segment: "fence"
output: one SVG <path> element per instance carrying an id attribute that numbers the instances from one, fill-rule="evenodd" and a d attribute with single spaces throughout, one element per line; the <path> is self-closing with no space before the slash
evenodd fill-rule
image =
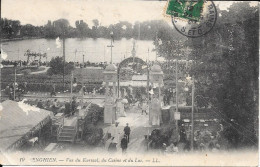
<path id="1" fill-rule="evenodd" d="M 57 82 L 54 83 L 28 83 L 27 82 L 26 91 L 39 92 L 51 92 L 55 87 L 55 91 L 58 92 L 63 92 L 63 86 L 65 91 L 70 92 L 71 90 L 71 83 L 65 82 L 64 86 L 62 82 L 57 83 Z M 92 82 L 87 83 L 84 83 L 84 85 L 88 91 L 93 90 L 94 88 L 98 89 L 99 88 L 102 86 L 102 82 Z M 73 88 L 73 92 L 79 92 L 82 87 L 83 84 L 81 83 L 77 83 L 77 85 L 72 87 Z M 13 82 L 2 82 L 1 84 L 1 88 L 4 89 Z M 18 84 L 20 83 L 19 81 Z"/>

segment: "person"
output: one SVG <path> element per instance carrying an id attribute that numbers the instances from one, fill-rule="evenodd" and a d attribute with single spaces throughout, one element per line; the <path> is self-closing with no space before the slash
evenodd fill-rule
<path id="1" fill-rule="evenodd" d="M 119 138 L 120 134 L 118 126 L 119 122 L 116 122 L 115 125 L 115 127 L 112 127 L 111 131 L 111 135 L 112 139 L 111 143 L 109 147 L 112 147 L 108 150 L 115 151 L 117 150 L 117 146 L 119 142 Z"/>
<path id="2" fill-rule="evenodd" d="M 5 94 L 9 96 L 9 99 L 11 99 L 11 94 L 10 87 L 8 86 L 6 86 L 5 90 Z"/>
<path id="3" fill-rule="evenodd" d="M 82 88 L 82 92 L 84 96 L 85 95 L 87 90 L 86 91 L 86 87 L 85 84 Z"/>
<path id="4" fill-rule="evenodd" d="M 131 130 L 129 126 L 128 125 L 130 124 L 126 123 L 126 127 L 124 128 L 124 132 L 127 138 L 128 143 L 129 143 L 130 137 L 130 132 Z"/>
<path id="5" fill-rule="evenodd" d="M 142 104 L 142 116 L 143 114 L 144 112 L 147 116 L 147 103 L 145 99 Z"/>
<path id="6" fill-rule="evenodd" d="M 148 135 L 144 135 L 145 139 L 142 141 L 140 145 L 144 148 L 145 151 L 148 151 L 148 144 L 149 142 Z"/>
<path id="7" fill-rule="evenodd" d="M 205 151 L 205 145 L 202 141 L 199 146 L 199 147 L 201 151 Z"/>
<path id="8" fill-rule="evenodd" d="M 173 91 L 170 87 L 170 89 L 168 89 L 167 98 L 167 104 L 170 105 L 171 98 L 173 98 Z"/>
<path id="9" fill-rule="evenodd" d="M 220 146 L 217 142 L 215 146 L 212 150 L 212 152 L 218 152 L 220 150 Z"/>
<path id="10" fill-rule="evenodd" d="M 126 115 L 124 108 L 124 104 L 122 103 L 122 99 L 117 99 L 116 101 L 116 105 L 117 115 L 116 113 L 117 117 L 125 117 Z"/>
<path id="11" fill-rule="evenodd" d="M 96 90 L 97 89 L 93 88 L 92 96 L 95 97 L 96 95 Z"/>
<path id="12" fill-rule="evenodd" d="M 183 149 L 185 151 L 190 151 L 190 142 L 188 141 L 187 140 Z"/>
<path id="13" fill-rule="evenodd" d="M 52 111 L 54 112 L 54 116 L 55 114 L 56 116 L 58 109 L 57 99 L 55 99 L 52 106 Z"/>
<path id="14" fill-rule="evenodd" d="M 51 88 L 51 95 L 50 93 L 51 97 L 53 96 L 56 96 L 55 87 L 53 85 Z"/>
<path id="15" fill-rule="evenodd" d="M 14 97 L 14 91 L 12 86 L 10 86 L 9 97 L 10 100 L 15 100 Z"/>
<path id="16" fill-rule="evenodd" d="M 37 107 L 42 109 L 44 108 L 43 105 L 43 104 L 41 99 L 39 102 L 38 100 Z"/>
<path id="17" fill-rule="evenodd" d="M 209 144 L 208 148 L 211 152 L 212 151 L 214 147 L 215 147 L 213 142 L 211 141 Z"/>
<path id="18" fill-rule="evenodd" d="M 121 143 L 122 153 L 126 153 L 126 152 L 128 145 L 127 137 L 125 134 L 123 138 L 122 137 Z"/>
<path id="19" fill-rule="evenodd" d="M 141 101 L 142 98 L 141 91 L 140 89 L 137 89 L 135 98 L 137 101 Z"/>
<path id="20" fill-rule="evenodd" d="M 77 108 L 76 101 L 76 97 L 73 97 L 73 99 L 71 103 L 71 113 L 72 111 L 71 115 L 75 115 L 73 114 L 75 113 Z"/>
<path id="21" fill-rule="evenodd" d="M 162 144 L 161 153 L 164 154 L 167 152 L 167 147 L 166 143 L 164 143 Z"/>
<path id="22" fill-rule="evenodd" d="M 185 129 L 183 124 L 180 129 L 180 142 L 184 142 L 185 143 L 187 139 L 186 138 L 186 134 Z"/>
<path id="23" fill-rule="evenodd" d="M 165 107 L 167 104 L 167 94 L 164 94 L 163 99 L 163 103 Z"/>
<path id="24" fill-rule="evenodd" d="M 173 145 L 174 145 L 173 148 L 173 152 L 178 153 L 178 151 L 177 142 L 174 142 Z"/>
<path id="25" fill-rule="evenodd" d="M 131 85 L 129 85 L 128 89 L 129 87 L 129 94 L 132 95 L 133 93 L 133 89 Z"/>
<path id="26" fill-rule="evenodd" d="M 70 115 L 71 105 L 67 100 L 65 103 L 65 109 L 64 113 L 66 117 Z"/>
<path id="27" fill-rule="evenodd" d="M 132 94 L 129 94 L 128 99 L 129 97 L 128 101 L 131 107 L 133 105 L 134 101 Z"/>

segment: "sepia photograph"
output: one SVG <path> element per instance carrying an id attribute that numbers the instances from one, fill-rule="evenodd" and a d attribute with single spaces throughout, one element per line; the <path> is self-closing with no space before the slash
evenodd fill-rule
<path id="1" fill-rule="evenodd" d="M 52 165 L 119 166 L 258 166 L 259 162 L 259 44 L 259 3 L 254 1 L 159 0 L 12 0 L 1 0 L 0 41 L 1 48 L 0 65 L 0 165 Z"/>

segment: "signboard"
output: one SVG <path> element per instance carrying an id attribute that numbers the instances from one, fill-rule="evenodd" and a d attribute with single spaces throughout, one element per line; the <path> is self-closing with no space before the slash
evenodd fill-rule
<path id="1" fill-rule="evenodd" d="M 174 119 L 176 120 L 180 120 L 180 112 L 174 112 Z"/>
<path id="2" fill-rule="evenodd" d="M 162 84 L 163 82 L 163 75 L 159 74 L 152 74 L 150 77 L 151 82 L 159 83 Z"/>
<path id="3" fill-rule="evenodd" d="M 218 118 L 218 114 L 217 116 L 215 113 L 209 112 L 211 113 L 194 113 L 194 119 L 204 120 L 207 119 L 213 119 Z M 191 119 L 191 113 L 186 112 L 182 112 L 181 114 L 181 118 L 182 120 L 185 119 Z"/>
<path id="4" fill-rule="evenodd" d="M 117 79 L 115 74 L 106 74 L 105 77 L 105 81 L 110 82 L 115 82 Z"/>

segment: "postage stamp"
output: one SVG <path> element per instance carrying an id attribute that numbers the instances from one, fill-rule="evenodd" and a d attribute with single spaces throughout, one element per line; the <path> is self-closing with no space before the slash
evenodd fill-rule
<path id="1" fill-rule="evenodd" d="M 172 22 L 177 31 L 184 35 L 188 37 L 199 37 L 204 35 L 210 31 L 214 26 L 217 19 L 217 11 L 215 6 L 213 2 L 212 1 L 198 0 L 193 1 L 181 0 L 169 0 L 166 11 L 166 14 L 170 15 L 172 19 Z"/>

